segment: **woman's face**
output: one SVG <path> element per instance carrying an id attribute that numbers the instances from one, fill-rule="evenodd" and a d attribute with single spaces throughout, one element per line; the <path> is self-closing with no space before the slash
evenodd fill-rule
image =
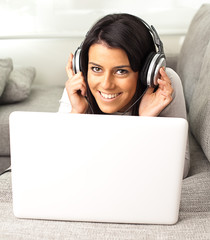
<path id="1" fill-rule="evenodd" d="M 132 99 L 136 91 L 137 82 L 138 76 L 138 72 L 134 72 L 131 67 L 126 53 L 125 51 L 119 48 L 109 48 L 105 43 L 97 44 L 92 45 L 89 50 L 88 73 L 87 77 L 88 81 L 89 87 L 99 107 L 102 112 L 107 113 L 122 112 L 126 110 L 132 103 Z"/>

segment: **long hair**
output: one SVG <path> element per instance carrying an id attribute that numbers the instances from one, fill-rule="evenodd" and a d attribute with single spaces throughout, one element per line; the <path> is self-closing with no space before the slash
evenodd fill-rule
<path id="1" fill-rule="evenodd" d="M 118 48 L 123 49 L 126 53 L 128 57 L 131 67 L 134 72 L 141 72 L 144 63 L 148 55 L 152 52 L 156 51 L 153 39 L 148 29 L 142 21 L 138 17 L 128 14 L 111 14 L 104 17 L 94 24 L 88 33 L 83 43 L 81 53 L 81 65 L 82 71 L 87 87 L 87 96 L 92 107 L 94 113 L 99 114 L 103 114 L 99 107 L 88 86 L 87 76 L 88 66 L 88 55 L 90 46 L 96 43 L 104 42 L 112 48 Z M 133 102 L 143 93 L 147 86 L 142 85 L 140 81 L 140 74 L 138 74 L 139 78 L 138 78 L 136 91 L 132 100 Z M 138 115 L 139 102 L 132 107 L 132 115 Z M 92 113 L 92 112 L 89 106 L 87 113 Z"/>

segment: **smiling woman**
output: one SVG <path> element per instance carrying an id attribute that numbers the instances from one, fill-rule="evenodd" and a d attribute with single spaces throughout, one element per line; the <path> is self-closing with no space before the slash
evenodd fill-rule
<path id="1" fill-rule="evenodd" d="M 170 80 L 164 70 L 160 70 L 161 66 L 165 66 L 165 58 L 162 43 L 155 29 L 139 18 L 128 14 L 110 14 L 101 19 L 91 28 L 82 44 L 76 52 L 74 57 L 71 55 L 66 69 L 69 79 L 66 84 L 66 88 L 71 105 L 71 112 L 76 113 L 98 113 L 96 114 L 109 113 L 124 112 L 128 110 L 131 115 L 139 115 L 156 116 L 171 102 L 173 89 Z M 139 101 L 142 95 L 146 90 L 146 94 L 141 101 L 143 108 L 139 106 Z M 76 65 L 79 63 L 76 67 L 71 65 Z"/>
<path id="2" fill-rule="evenodd" d="M 99 20 L 89 31 L 84 41 L 74 54 L 70 54 L 69 60 L 66 69 L 68 80 L 62 97 L 60 101 L 60 112 L 99 114 L 122 114 L 138 116 L 148 116 L 155 117 L 159 116 L 166 117 L 177 117 L 186 118 L 185 101 L 181 81 L 177 74 L 171 68 L 165 68 L 165 57 L 163 49 L 163 45 L 154 27 L 149 25 L 141 19 L 133 15 L 127 14 L 110 14 Z M 187 147 L 186 155 L 185 176 L 187 175 L 189 168 L 189 152 Z"/>
<path id="3" fill-rule="evenodd" d="M 87 76 L 89 88 L 97 103 L 102 112 L 107 113 L 122 112 L 126 110 L 134 95 L 136 91 L 137 82 L 138 78 L 138 72 L 134 72 L 131 67 L 128 58 L 126 54 L 122 49 L 118 48 L 111 48 L 105 43 L 91 45 L 89 52 L 89 61 L 88 76 Z"/>
<path id="4" fill-rule="evenodd" d="M 152 53 L 154 54 L 156 51 L 153 39 L 146 25 L 137 17 L 127 14 L 111 14 L 113 15 L 108 15 L 97 22 L 88 33 L 81 47 L 81 56 L 79 61 L 81 66 L 79 68 L 83 73 L 79 82 L 78 75 L 72 71 L 72 57 L 71 55 L 67 68 L 67 73 L 70 77 L 67 83 L 67 90 L 69 98 L 71 102 L 72 112 L 78 112 L 78 104 L 74 105 L 72 103 L 83 102 L 83 109 L 80 108 L 81 113 L 92 113 L 91 107 L 95 113 L 108 113 L 121 112 L 139 98 L 146 88 L 147 87 L 140 83 L 141 79 L 140 73 L 148 56 Z M 104 105 L 105 95 L 111 96 L 115 94 L 119 95 L 111 101 L 107 101 Z M 84 103 L 84 100 L 77 94 L 81 92 L 83 96 L 87 95 L 90 105 Z M 131 109 L 132 115 L 138 115 L 138 103 Z M 79 85 L 74 85 L 76 84 L 82 84 L 83 88 L 81 90 Z M 90 66 L 94 67 L 94 72 L 90 67 Z M 103 109 L 99 107 L 103 105 Z M 74 62 L 79 62 L 76 59 Z M 96 87 L 97 82 L 97 89 L 92 87 Z"/>

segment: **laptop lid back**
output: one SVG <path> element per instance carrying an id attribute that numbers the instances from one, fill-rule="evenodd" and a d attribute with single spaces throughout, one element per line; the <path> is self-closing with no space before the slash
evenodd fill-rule
<path id="1" fill-rule="evenodd" d="M 127 116 L 45 113 L 23 112 L 13 112 L 10 117 L 10 129 L 11 151 L 13 198 L 14 215 L 21 218 L 28 218 L 102 222 L 139 223 L 162 224 L 173 224 L 178 220 L 179 206 L 187 136 L 187 121 L 180 118 L 142 117 Z"/>

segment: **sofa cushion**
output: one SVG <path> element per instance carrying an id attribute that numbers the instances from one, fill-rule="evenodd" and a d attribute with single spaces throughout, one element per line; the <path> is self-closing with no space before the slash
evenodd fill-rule
<path id="1" fill-rule="evenodd" d="M 0 106 L 0 113 L 1 111 L 0 118 L 0 156 L 8 156 L 10 155 L 9 132 L 9 116 L 11 112 L 16 111 L 27 111 L 54 112 L 58 111 L 59 105 L 59 100 L 62 94 L 63 90 L 63 86 L 59 87 L 55 86 L 48 86 L 34 85 L 31 92 L 30 96 L 25 101 L 13 104 L 1 105 Z"/>
<path id="2" fill-rule="evenodd" d="M 197 83 L 195 87 L 196 91 L 193 93 L 189 110 L 189 119 L 191 130 L 197 141 L 198 141 L 202 148 L 209 161 L 210 161 L 210 82 L 209 84 L 210 76 L 210 40 L 204 56 L 202 63 L 201 71 L 200 76 Z M 209 37 L 210 39 L 210 34 Z"/>
<path id="3" fill-rule="evenodd" d="M 182 239 L 198 240 L 209 239 L 208 237 L 210 233 L 209 223 L 210 219 L 209 205 L 205 205 L 207 200 L 209 202 L 206 194 L 205 193 L 203 202 L 203 195 L 196 194 L 194 196 L 195 190 L 194 185 L 197 181 L 196 176 L 192 179 L 182 181 L 184 190 L 181 197 L 182 201 L 179 218 L 179 221 L 174 225 L 158 225 L 136 224 L 99 223 L 87 222 L 63 221 L 36 220 L 28 219 L 19 219 L 15 217 L 13 213 L 12 202 L 11 175 L 9 172 L 0 176 L 0 207 L 1 211 L 0 218 L 0 239 L 9 240 L 27 239 L 31 240 L 50 239 L 58 240 L 63 239 L 99 240 L 114 239 L 122 240 L 127 239 L 155 239 L 164 240 L 168 239 L 173 240 L 184 240 Z M 198 191 L 201 194 L 202 190 L 205 191 L 205 184 L 202 184 L 202 173 L 198 179 L 198 187 L 203 188 Z M 199 200 L 202 204 L 201 209 L 195 206 Z M 191 206 L 194 209 L 190 209 Z"/>
<path id="4" fill-rule="evenodd" d="M 179 56 L 177 67 L 177 72 L 182 80 L 186 101 L 187 110 L 189 110 L 189 107 L 191 100 L 195 87 L 200 75 L 201 66 L 203 61 L 203 59 L 210 37 L 210 4 L 203 4 L 194 17 L 191 23 L 184 42 Z"/>
<path id="5" fill-rule="evenodd" d="M 31 90 L 31 86 L 33 81 L 35 77 L 35 68 L 31 67 L 20 67 L 18 68 L 14 68 L 10 75 L 5 87 L 5 88 L 0 98 L 0 103 L 10 103 L 22 101 L 26 99 L 30 94 Z"/>
<path id="6" fill-rule="evenodd" d="M 13 68 L 13 64 L 11 59 L 9 58 L 5 59 L 0 59 L 0 98 L 5 88 L 8 77 Z"/>
<path id="7" fill-rule="evenodd" d="M 11 162 L 10 157 L 2 156 L 0 156 L 0 175 L 7 169 L 11 166 Z"/>
<path id="8" fill-rule="evenodd" d="M 188 176 L 190 176 L 204 172 L 210 172 L 210 164 L 201 147 L 193 136 L 191 132 L 189 132 L 190 153 L 191 162 L 190 163 L 190 170 Z"/>
<path id="9" fill-rule="evenodd" d="M 210 196 L 210 173 L 208 172 L 202 172 L 195 175 L 191 176 L 187 178 L 183 181 L 182 194 L 180 209 L 181 211 L 190 212 L 210 212 L 210 200 L 209 202 Z"/>

